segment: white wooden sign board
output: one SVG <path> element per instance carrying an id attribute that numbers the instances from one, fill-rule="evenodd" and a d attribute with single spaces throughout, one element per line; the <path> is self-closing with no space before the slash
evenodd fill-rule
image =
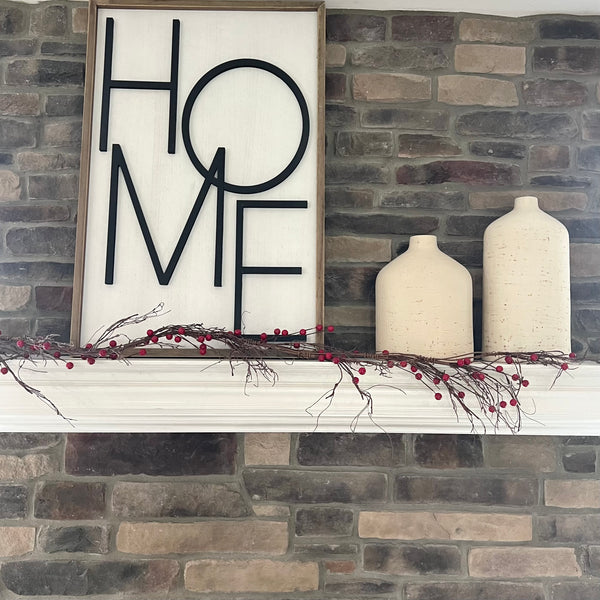
<path id="1" fill-rule="evenodd" d="M 90 3 L 90 36 L 83 150 L 76 292 L 72 329 L 74 343 L 85 345 L 97 331 L 128 315 L 146 312 L 162 302 L 169 313 L 126 331 L 132 337 L 144 336 L 146 329 L 168 324 L 202 323 L 255 335 L 279 327 L 293 331 L 314 326 L 322 317 L 322 197 L 323 177 L 322 124 L 322 37 L 323 5 L 312 3 L 281 9 L 273 4 L 165 7 Z"/>

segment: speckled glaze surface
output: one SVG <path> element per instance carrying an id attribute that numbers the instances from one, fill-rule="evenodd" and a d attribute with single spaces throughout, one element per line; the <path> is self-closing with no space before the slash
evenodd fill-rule
<path id="1" fill-rule="evenodd" d="M 439 358 L 471 355 L 473 350 L 472 305 L 472 279 L 466 268 L 439 250 L 436 236 L 421 235 L 411 237 L 408 250 L 385 266 L 379 273 L 376 282 L 376 348 L 380 351 L 386 349 L 392 352 L 410 353 Z"/>
<path id="2" fill-rule="evenodd" d="M 483 339 L 482 348 L 484 352 L 529 351 L 540 350 L 569 352 L 571 344 L 570 318 L 569 235 L 563 224 L 540 209 L 536 196 L 516 197 L 514 209 L 491 224 L 486 230 L 484 236 L 483 281 Z"/>

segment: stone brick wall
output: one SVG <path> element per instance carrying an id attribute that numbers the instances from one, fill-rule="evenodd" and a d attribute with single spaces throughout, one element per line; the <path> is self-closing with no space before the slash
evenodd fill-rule
<path id="1" fill-rule="evenodd" d="M 513 438 L 478 436 L 307 434 L 106 435 L 0 434 L 0 597 L 81 597 L 186 600 L 197 598 L 361 598 L 408 600 L 597 600 L 600 596 L 600 477 L 596 471 L 600 438 Z M 482 229 L 508 208 L 517 194 L 535 193 L 544 207 L 567 225 L 572 237 L 574 350 L 600 354 L 600 246 L 599 211 L 600 157 L 600 18 L 544 17 L 516 20 L 448 14 L 341 12 L 328 14 L 326 287 L 327 321 L 338 326 L 333 344 L 369 348 L 373 339 L 373 282 L 379 268 L 406 247 L 410 234 L 436 233 L 443 249 L 471 269 L 480 299 Z M 0 328 L 6 333 L 68 333 L 72 278 L 85 44 L 85 3 L 58 2 L 36 5 L 0 1 Z"/>
<path id="2" fill-rule="evenodd" d="M 375 598 L 405 600 L 596 600 L 600 595 L 600 478 L 596 471 L 600 438 L 570 438 L 361 434 L 16 434 L 0 434 L 0 598 L 101 596 L 107 600 L 129 599 L 256 598 Z"/>

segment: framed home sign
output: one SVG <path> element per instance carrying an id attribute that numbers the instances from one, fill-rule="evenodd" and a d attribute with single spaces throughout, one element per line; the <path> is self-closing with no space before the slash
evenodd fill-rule
<path id="1" fill-rule="evenodd" d="M 88 44 L 72 342 L 84 346 L 99 331 L 129 315 L 146 313 L 162 303 L 166 311 L 155 320 L 130 326 L 126 334 L 138 338 L 148 329 L 170 324 L 202 323 L 206 326 L 241 330 L 244 335 L 257 335 L 281 327 L 295 332 L 322 322 L 324 116 L 324 2 L 151 2 L 90 0 Z"/>

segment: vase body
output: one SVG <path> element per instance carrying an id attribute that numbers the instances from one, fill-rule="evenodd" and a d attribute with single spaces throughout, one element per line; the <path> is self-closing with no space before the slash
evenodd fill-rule
<path id="1" fill-rule="evenodd" d="M 473 355 L 472 296 L 472 279 L 467 269 L 438 249 L 435 235 L 411 236 L 408 250 L 385 266 L 379 273 L 376 280 L 376 347 L 378 351 L 387 350 L 393 353 L 415 354 L 433 358 L 441 358 Z"/>
<path id="2" fill-rule="evenodd" d="M 482 350 L 489 353 L 517 351 L 523 352 L 557 350 L 568 353 L 571 345 L 570 318 L 569 236 L 565 227 L 557 220 L 539 209 L 537 197 L 527 196 L 517 198 L 513 210 L 489 225 L 484 234 L 483 282 L 483 331 Z"/>

